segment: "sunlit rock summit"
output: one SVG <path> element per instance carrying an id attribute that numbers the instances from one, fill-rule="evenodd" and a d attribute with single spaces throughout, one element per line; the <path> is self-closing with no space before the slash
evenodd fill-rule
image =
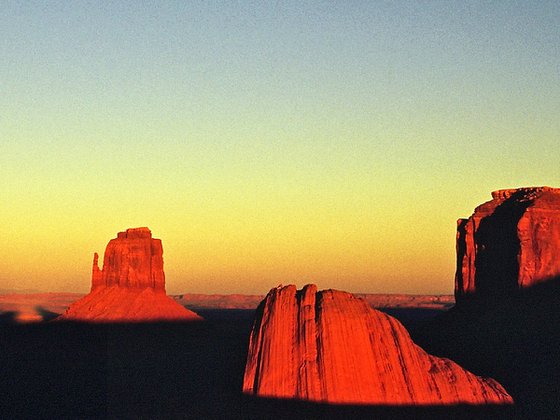
<path id="1" fill-rule="evenodd" d="M 524 188 L 499 190 L 492 193 L 492 200 L 477 207 L 470 219 L 458 219 L 457 234 L 457 268 L 455 280 L 455 293 L 457 302 L 472 296 L 488 297 L 509 294 L 514 291 L 528 288 L 551 279 L 560 275 L 560 189 L 548 187 L 528 187 Z"/>
<path id="2" fill-rule="evenodd" d="M 109 287 L 115 285 L 130 289 L 143 288 L 149 288 L 155 291 L 165 291 L 165 277 L 163 269 L 163 250 L 161 240 L 153 238 L 150 230 L 146 227 L 129 229 L 124 232 L 119 232 L 117 238 L 110 240 L 105 250 L 103 270 L 98 269 L 98 253 L 94 254 L 92 274 L 92 291 L 99 287 Z"/>
<path id="3" fill-rule="evenodd" d="M 203 319 L 196 314 L 180 305 L 165 294 L 165 277 L 163 269 L 163 250 L 161 240 L 152 238 L 151 232 L 147 227 L 129 229 L 118 233 L 117 238 L 110 240 L 104 253 L 103 270 L 99 269 L 97 252 L 94 255 L 92 273 L 92 285 L 90 293 L 74 303 L 57 319 L 100 322 L 185 321 Z"/>
<path id="4" fill-rule="evenodd" d="M 299 291 L 292 285 L 272 289 L 259 307 L 251 334 L 242 391 L 255 396 L 307 400 L 319 402 L 357 404 L 406 405 L 477 404 L 512 404 L 512 399 L 496 381 L 475 376 L 452 361 L 429 355 L 412 341 L 406 329 L 394 318 L 369 307 L 366 302 L 346 292 L 331 290 L 317 292 L 316 285 L 308 285 Z"/>

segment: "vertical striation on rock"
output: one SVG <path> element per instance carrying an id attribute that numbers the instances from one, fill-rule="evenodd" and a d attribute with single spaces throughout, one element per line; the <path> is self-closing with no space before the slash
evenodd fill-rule
<path id="1" fill-rule="evenodd" d="M 457 256 L 457 268 L 455 278 L 455 293 L 457 302 L 471 296 L 491 296 L 511 293 L 516 290 L 529 287 L 560 275 L 560 197 L 560 189 L 547 187 L 529 187 L 525 188 L 499 190 L 492 193 L 492 200 L 477 207 L 470 219 L 458 219 L 456 244 Z"/>
<path id="2" fill-rule="evenodd" d="M 251 334 L 243 384 L 244 393 L 265 397 L 296 399 L 333 403 L 401 405 L 477 404 L 493 404 L 512 403 L 512 399 L 496 381 L 478 377 L 449 360 L 431 356 L 414 344 L 405 328 L 393 318 L 369 307 L 365 301 L 345 292 L 330 290 L 318 292 L 315 285 L 307 285 L 299 292 L 292 285 L 272 289 L 259 307 Z"/>
<path id="3" fill-rule="evenodd" d="M 94 253 L 92 272 L 92 284 L 90 293 L 70 306 L 57 320 L 74 320 L 100 322 L 175 321 L 194 320 L 201 320 L 201 317 L 177 303 L 165 294 L 165 277 L 163 267 L 163 250 L 161 240 L 153 238 L 150 229 L 142 227 L 119 232 L 116 238 L 109 241 L 104 254 L 103 269 L 99 270 L 98 254 Z"/>

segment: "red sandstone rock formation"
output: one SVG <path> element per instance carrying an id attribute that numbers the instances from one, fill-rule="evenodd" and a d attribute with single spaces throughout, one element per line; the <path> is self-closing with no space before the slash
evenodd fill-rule
<path id="1" fill-rule="evenodd" d="M 108 286 L 117 285 L 130 288 L 143 288 L 148 287 L 157 291 L 165 291 L 165 278 L 163 268 L 163 250 L 161 240 L 152 238 L 152 234 L 147 227 L 128 229 L 124 232 L 119 232 L 116 238 L 110 241 L 105 250 L 103 269 L 99 270 L 97 253 L 94 254 L 92 277 L 92 290 L 100 286 Z"/>
<path id="2" fill-rule="evenodd" d="M 346 292 L 328 290 L 317 293 L 315 285 L 305 286 L 300 292 L 292 285 L 271 290 L 259 308 L 250 338 L 249 349 L 242 390 L 246 393 L 264 397 L 299 399 L 331 403 L 405 405 L 473 404 L 512 403 L 512 399 L 496 381 L 478 377 L 463 369 L 452 361 L 431 356 L 414 344 L 406 330 L 397 320 L 368 306 L 366 302 Z"/>
<path id="3" fill-rule="evenodd" d="M 455 279 L 455 293 L 457 301 L 473 295 L 484 296 L 498 295 L 529 287 L 560 275 L 560 189 L 547 187 L 524 188 L 500 190 L 492 193 L 493 199 L 477 207 L 470 219 L 458 219 L 457 236 L 457 269 Z"/>
<path id="4" fill-rule="evenodd" d="M 92 273 L 92 288 L 89 294 L 72 304 L 57 320 L 74 320 L 100 322 L 177 321 L 202 320 L 198 315 L 175 302 L 165 294 L 165 278 L 163 268 L 163 251 L 161 240 L 152 238 L 149 228 L 137 228 L 118 233 L 117 238 L 111 240 L 106 247 L 102 271 L 98 265 L 98 253 L 94 254 Z"/>

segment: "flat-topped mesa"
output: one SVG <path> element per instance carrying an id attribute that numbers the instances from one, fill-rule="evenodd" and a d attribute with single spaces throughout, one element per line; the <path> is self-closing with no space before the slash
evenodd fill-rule
<path id="1" fill-rule="evenodd" d="M 243 384 L 243 393 L 264 397 L 296 399 L 330 403 L 396 405 L 493 404 L 510 404 L 513 400 L 496 381 L 475 376 L 452 361 L 431 356 L 413 342 L 405 328 L 395 319 L 370 307 L 365 301 L 345 292 L 330 290 L 318 292 L 315 285 L 308 285 L 298 292 L 295 285 L 272 289 L 257 310 L 251 334 Z"/>
<path id="2" fill-rule="evenodd" d="M 72 304 L 58 319 L 85 322 L 121 322 L 202 321 L 201 317 L 177 303 L 165 294 L 165 278 L 163 268 L 163 250 L 161 240 L 152 238 L 149 228 L 137 228 L 118 233 L 117 238 L 110 240 L 105 250 L 103 267 L 100 271 L 98 264 L 98 254 L 94 253 L 92 272 L 92 287 L 90 293 Z"/>
<path id="3" fill-rule="evenodd" d="M 457 260 L 457 268 L 455 278 L 455 294 L 457 302 L 470 297 L 488 297 L 504 295 L 560 276 L 560 197 L 560 189 L 548 187 L 528 187 L 513 189 L 505 189 L 492 192 L 493 199 L 477 207 L 470 219 L 458 219 L 456 240 Z"/>
<path id="4" fill-rule="evenodd" d="M 98 254 L 94 254 L 92 274 L 92 290 L 100 286 L 108 286 L 117 285 L 121 287 L 140 289 L 148 288 L 165 293 L 165 277 L 163 269 L 163 250 L 161 240 L 153 238 L 150 230 L 146 227 L 128 229 L 118 233 L 117 238 L 110 240 L 105 251 L 102 271 L 98 266 Z"/>
<path id="5" fill-rule="evenodd" d="M 541 187 L 525 187 L 509 189 L 502 189 L 491 192 L 491 195 L 493 199 L 502 201 L 508 199 L 513 195 L 523 195 L 527 198 L 536 197 L 543 192 L 552 192 L 560 195 L 560 188 L 549 187 L 547 186 L 543 186 Z"/>

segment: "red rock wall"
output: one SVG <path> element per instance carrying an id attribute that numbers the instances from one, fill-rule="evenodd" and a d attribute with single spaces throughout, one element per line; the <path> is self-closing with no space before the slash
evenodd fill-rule
<path id="1" fill-rule="evenodd" d="M 404 327 L 392 317 L 370 308 L 367 303 L 347 293 L 332 290 L 317 292 L 315 285 L 308 285 L 298 292 L 294 285 L 271 290 L 259 308 L 251 334 L 243 386 L 244 393 L 265 397 L 298 399 L 333 403 L 405 405 L 471 403 L 476 404 L 499 403 L 512 403 L 511 398 L 496 381 L 476 377 L 451 361 L 430 356 L 413 343 Z"/>
<path id="2" fill-rule="evenodd" d="M 507 293 L 543 282 L 560 275 L 560 197 L 560 189 L 545 187 L 532 187 L 492 192 L 493 199 L 476 208 L 474 214 L 468 219 L 459 219 L 457 229 L 457 269 L 455 279 L 455 293 L 457 301 L 470 296 L 489 296 Z"/>
<path id="3" fill-rule="evenodd" d="M 163 268 L 163 250 L 161 240 L 152 238 L 149 228 L 136 228 L 117 233 L 117 238 L 110 240 L 105 251 L 103 265 L 103 269 L 99 270 L 96 257 L 94 256 L 92 279 L 92 291 L 95 287 L 116 285 L 129 288 L 151 288 L 157 291 L 165 291 L 165 278 Z"/>

